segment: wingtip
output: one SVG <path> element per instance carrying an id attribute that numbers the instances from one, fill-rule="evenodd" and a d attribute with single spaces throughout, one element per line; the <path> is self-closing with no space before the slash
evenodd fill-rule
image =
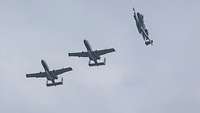
<path id="1" fill-rule="evenodd" d="M 72 53 L 68 53 L 69 58 L 71 55 L 72 57 Z"/>
<path id="2" fill-rule="evenodd" d="M 135 12 L 135 8 L 133 8 L 134 13 Z"/>
<path id="3" fill-rule="evenodd" d="M 72 71 L 74 69 L 71 67 L 66 68 L 70 71 Z"/>
<path id="4" fill-rule="evenodd" d="M 28 74 L 26 74 L 26 78 L 29 78 Z"/>

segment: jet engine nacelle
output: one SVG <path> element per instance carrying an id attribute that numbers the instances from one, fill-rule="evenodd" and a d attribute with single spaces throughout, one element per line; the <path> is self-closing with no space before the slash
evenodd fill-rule
<path id="1" fill-rule="evenodd" d="M 90 63 L 89 61 L 89 66 L 99 66 L 107 64 L 106 63 L 106 59 L 105 57 L 103 62 L 95 63 Z"/>
<path id="2" fill-rule="evenodd" d="M 46 86 L 48 87 L 52 86 L 63 85 L 63 79 L 62 77 L 61 82 L 49 83 L 48 82 L 47 80 Z"/>

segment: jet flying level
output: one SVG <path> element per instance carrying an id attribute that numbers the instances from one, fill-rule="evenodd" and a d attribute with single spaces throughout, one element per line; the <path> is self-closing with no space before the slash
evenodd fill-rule
<path id="1" fill-rule="evenodd" d="M 114 52 L 115 50 L 114 48 L 99 50 L 97 50 L 93 51 L 88 41 L 86 40 L 84 40 L 84 44 L 87 50 L 87 52 L 82 52 L 70 53 L 67 55 L 72 56 L 83 57 L 87 57 L 89 58 L 89 62 L 88 65 L 91 66 L 96 66 L 105 65 L 106 61 L 105 57 L 103 62 L 99 62 L 97 61 L 101 59 L 101 57 L 99 56 L 109 53 Z"/>
<path id="2" fill-rule="evenodd" d="M 50 71 L 48 66 L 46 62 L 43 60 L 41 60 L 41 63 L 45 71 L 46 72 L 34 73 L 30 74 L 26 74 L 26 77 L 29 78 L 34 78 L 32 77 L 37 78 L 45 78 L 47 79 L 46 86 L 53 86 L 62 85 L 63 83 L 63 77 L 60 82 L 57 82 L 54 80 L 58 79 L 58 75 L 62 74 L 69 71 L 72 71 L 72 68 L 70 67 L 65 68 L 61 69 L 55 70 Z M 48 81 L 51 81 L 51 83 L 48 83 Z"/>

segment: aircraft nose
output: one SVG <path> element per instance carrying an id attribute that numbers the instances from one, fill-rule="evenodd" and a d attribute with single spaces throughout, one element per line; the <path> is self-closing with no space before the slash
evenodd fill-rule
<path id="1" fill-rule="evenodd" d="M 43 65 L 45 61 L 42 59 L 41 62 Z"/>
<path id="2" fill-rule="evenodd" d="M 86 40 L 84 40 L 84 44 L 85 44 L 89 41 Z"/>

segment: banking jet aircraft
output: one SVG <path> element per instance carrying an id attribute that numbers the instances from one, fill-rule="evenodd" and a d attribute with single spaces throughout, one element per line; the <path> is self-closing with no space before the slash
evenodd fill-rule
<path id="1" fill-rule="evenodd" d="M 41 60 L 41 63 L 45 71 L 46 72 L 34 73 L 30 74 L 26 74 L 26 77 L 29 78 L 47 78 L 46 86 L 49 87 L 49 86 L 53 86 L 62 85 L 63 83 L 63 77 L 60 82 L 57 82 L 54 80 L 58 79 L 58 75 L 62 74 L 69 71 L 72 71 L 72 68 L 70 67 L 61 69 L 55 70 L 50 71 L 48 66 L 46 62 L 43 60 Z M 48 83 L 48 81 L 51 81 L 51 83 Z"/>
<path id="2" fill-rule="evenodd" d="M 153 45 L 153 39 L 152 41 L 149 37 L 148 29 L 147 31 L 146 27 L 144 23 L 144 19 L 143 15 L 138 12 L 136 13 L 135 9 L 133 7 L 134 15 L 134 20 L 135 18 L 137 28 L 139 33 L 142 35 L 146 45 L 148 46 L 149 44 Z"/>
<path id="3" fill-rule="evenodd" d="M 99 56 L 109 53 L 113 52 L 116 50 L 113 48 L 109 49 L 97 50 L 93 51 L 88 41 L 86 40 L 84 40 L 84 44 L 87 50 L 87 52 L 81 52 L 71 53 L 67 54 L 70 56 L 83 57 L 87 57 L 89 58 L 89 62 L 88 65 L 91 66 L 96 66 L 105 65 L 106 61 L 105 57 L 103 62 L 99 62 L 97 61 L 101 59 L 101 57 Z M 93 60 L 93 64 L 92 62 Z"/>

